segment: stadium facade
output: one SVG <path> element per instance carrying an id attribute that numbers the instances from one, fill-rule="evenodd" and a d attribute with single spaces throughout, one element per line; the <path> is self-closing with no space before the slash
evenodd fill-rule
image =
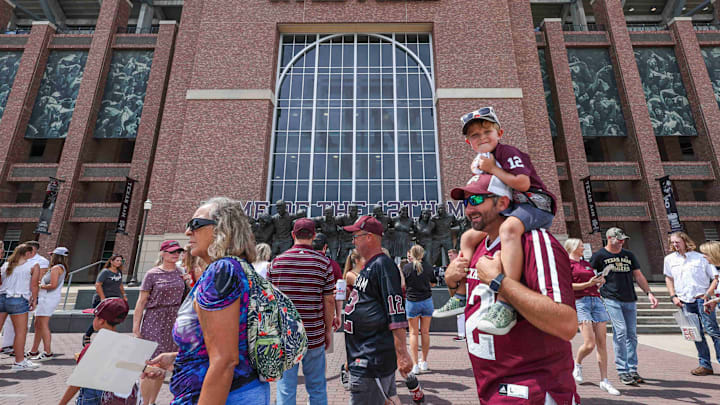
<path id="1" fill-rule="evenodd" d="M 506 131 L 505 141 L 528 152 L 545 183 L 561 200 L 552 230 L 556 235 L 582 238 L 597 250 L 603 243 L 602 230 L 621 225 L 632 237 L 628 246 L 637 254 L 649 279 L 662 280 L 662 262 L 671 228 L 660 178 L 669 176 L 680 222 L 696 240 L 718 239 L 720 216 L 720 28 L 712 1 L 576 0 L 337 0 L 333 1 L 267 0 L 0 0 L 0 71 L 0 238 L 9 246 L 38 235 L 44 250 L 61 244 L 71 248 L 73 269 L 99 260 L 116 250 L 133 264 L 141 235 L 140 270 L 151 267 L 162 239 L 183 239 L 183 226 L 201 199 L 224 194 L 247 202 L 247 213 L 255 217 L 280 198 L 316 217 L 328 206 L 339 216 L 354 202 L 364 214 L 380 201 L 392 216 L 405 204 L 416 217 L 422 209 L 448 203 L 449 190 L 467 180 L 473 154 L 462 137 L 460 115 L 484 105 L 494 105 Z M 593 224 L 587 205 L 586 183 L 592 187 L 598 224 Z M 55 200 L 44 206 L 50 178 L 60 179 Z M 135 181 L 131 200 L 124 201 L 127 177 Z M 116 233 L 120 213 L 130 204 L 121 233 Z M 450 212 L 461 215 L 461 207 L 449 203 Z M 149 198 L 153 207 L 147 212 L 142 203 Z"/>

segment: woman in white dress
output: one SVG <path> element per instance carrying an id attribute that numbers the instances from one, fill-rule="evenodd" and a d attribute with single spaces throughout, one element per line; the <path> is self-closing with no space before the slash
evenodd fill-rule
<path id="1" fill-rule="evenodd" d="M 35 311 L 35 329 L 34 342 L 30 353 L 32 361 L 43 361 L 53 358 L 53 352 L 51 348 L 51 332 L 49 326 L 49 321 L 61 299 L 61 292 L 67 272 L 69 250 L 64 247 L 58 247 L 51 253 L 50 266 L 48 270 L 42 277 L 39 287 L 38 305 Z M 43 353 L 38 352 L 41 340 L 43 344 Z"/>

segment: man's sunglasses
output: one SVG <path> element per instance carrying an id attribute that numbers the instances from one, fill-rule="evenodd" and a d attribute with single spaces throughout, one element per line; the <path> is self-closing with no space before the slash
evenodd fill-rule
<path id="1" fill-rule="evenodd" d="M 356 234 L 358 235 L 353 235 L 352 238 L 354 240 L 359 237 L 366 236 L 364 235 L 368 235 L 371 233 L 367 232 L 366 233 Z"/>
<path id="2" fill-rule="evenodd" d="M 186 228 L 190 230 L 191 231 L 195 231 L 205 226 L 212 225 L 216 225 L 217 223 L 216 221 L 208 219 L 202 218 L 193 218 L 187 223 Z"/>
<path id="3" fill-rule="evenodd" d="M 489 198 L 495 196 L 491 194 L 479 194 L 477 195 L 473 195 L 464 199 L 463 202 L 465 207 L 469 206 L 467 205 L 476 206 L 482 204 L 485 200 Z"/>

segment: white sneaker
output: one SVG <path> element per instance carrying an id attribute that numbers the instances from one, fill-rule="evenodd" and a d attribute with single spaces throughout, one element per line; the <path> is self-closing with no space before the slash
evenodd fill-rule
<path id="1" fill-rule="evenodd" d="M 35 361 L 42 361 L 49 360 L 53 359 L 54 355 L 54 353 L 49 353 L 49 354 L 43 351 L 37 355 L 30 358 L 30 360 Z"/>
<path id="2" fill-rule="evenodd" d="M 419 369 L 421 373 L 424 373 L 429 371 L 429 369 L 428 365 L 426 361 L 420 361 L 419 364 Z"/>
<path id="3" fill-rule="evenodd" d="M 36 369 L 40 366 L 37 364 L 33 363 L 26 359 L 19 363 L 15 362 L 14 362 L 11 369 L 14 371 L 31 371 Z"/>
<path id="4" fill-rule="evenodd" d="M 582 365 L 576 363 L 573 371 L 572 374 L 577 384 L 582 384 L 584 380 L 583 378 L 582 371 Z"/>
<path id="5" fill-rule="evenodd" d="M 613 387 L 609 381 L 605 380 L 600 382 L 599 386 L 602 390 L 607 392 L 612 395 L 618 396 L 622 394 L 617 390 L 617 389 Z"/>
<path id="6" fill-rule="evenodd" d="M 411 371 L 411 373 L 415 375 L 419 375 L 420 373 L 420 371 L 418 365 L 416 365 L 418 364 L 414 365 Z"/>

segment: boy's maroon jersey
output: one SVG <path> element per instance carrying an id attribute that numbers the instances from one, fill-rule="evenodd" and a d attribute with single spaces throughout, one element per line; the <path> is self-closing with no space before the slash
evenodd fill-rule
<path id="1" fill-rule="evenodd" d="M 480 257 L 494 254 L 500 250 L 500 238 L 496 239 L 489 247 L 487 237 L 477 248 L 471 262 L 470 271 L 467 278 L 468 296 L 465 311 L 467 344 L 481 404 L 525 403 L 545 404 L 546 392 L 550 394 L 558 404 L 571 404 L 573 399 L 580 403 L 572 373 L 574 363 L 570 342 L 543 332 L 518 314 L 518 321 L 508 334 L 501 336 L 487 335 L 477 330 L 476 325 L 482 315 L 495 302 L 496 296 L 489 286 L 478 280 L 475 266 Z M 524 256 L 524 266 L 521 282 L 530 289 L 547 296 L 557 302 L 574 307 L 571 270 L 568 254 L 558 241 L 542 228 L 523 234 L 521 239 Z"/>
<path id="2" fill-rule="evenodd" d="M 553 200 L 553 207 L 556 207 L 556 197 L 548 191 L 539 175 L 537 173 L 528 155 L 517 148 L 509 145 L 499 143 L 493 152 L 496 161 L 504 171 L 514 175 L 525 175 L 529 177 L 530 181 L 530 188 L 540 190 L 549 195 Z"/>

